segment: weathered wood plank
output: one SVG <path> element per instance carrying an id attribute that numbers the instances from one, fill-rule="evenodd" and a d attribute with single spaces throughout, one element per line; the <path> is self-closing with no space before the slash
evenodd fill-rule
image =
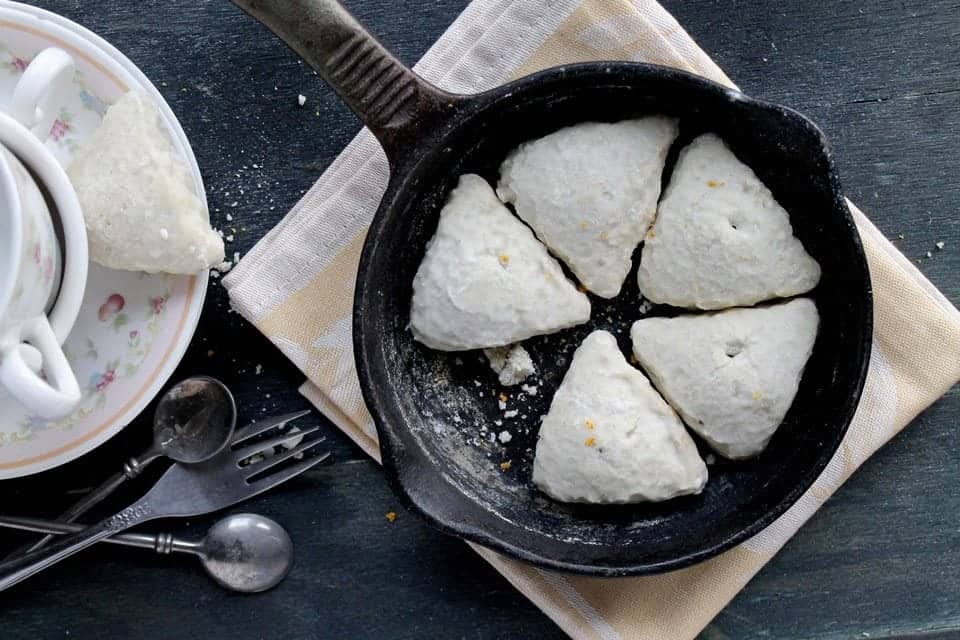
<path id="1" fill-rule="evenodd" d="M 957 480 L 955 461 L 958 454 L 955 404 L 960 397 L 956 388 L 943 401 L 929 410 L 874 458 L 824 506 L 804 528 L 711 625 L 703 638 L 754 638 L 768 635 L 785 638 L 852 638 L 864 633 L 874 637 L 891 637 L 934 629 L 960 633 L 960 529 L 957 525 L 958 497 L 946 487 Z"/>
<path id="2" fill-rule="evenodd" d="M 427 529 L 413 516 L 402 511 L 393 524 L 384 515 L 399 508 L 372 461 L 323 466 L 271 495 L 255 499 L 243 507 L 285 523 L 295 541 L 297 561 L 290 575 L 278 589 L 258 596 L 230 595 L 212 584 L 193 558 L 154 556 L 145 551 L 101 547 L 81 558 L 73 559 L 2 597 L 3 638 L 94 637 L 161 639 L 173 637 L 208 638 L 349 638 L 498 637 L 527 638 L 560 637 L 552 623 L 510 588 L 488 565 L 459 541 Z M 209 518 L 188 528 L 193 534 L 201 535 Z M 183 524 L 167 522 L 180 530 Z"/>

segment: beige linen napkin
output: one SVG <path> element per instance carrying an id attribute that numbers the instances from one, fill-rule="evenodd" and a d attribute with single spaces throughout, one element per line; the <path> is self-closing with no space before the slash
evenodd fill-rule
<path id="1" fill-rule="evenodd" d="M 665 575 L 615 580 L 566 576 L 534 568 L 478 547 L 474 548 L 574 638 L 686 639 L 694 637 L 822 504 L 875 450 L 960 379 L 960 313 L 853 207 L 865 246 L 873 280 L 876 309 L 872 360 L 859 410 L 842 446 L 813 487 L 780 519 L 750 540 L 712 560 Z M 291 358 L 309 378 L 301 391 L 369 454 L 379 460 L 375 429 L 362 401 L 353 362 L 350 323 L 354 281 L 365 230 L 387 183 L 387 163 L 370 132 L 362 131 L 287 216 L 223 280 L 237 309 Z M 468 94 L 558 63 L 603 59 L 637 60 L 675 66 L 730 85 L 730 81 L 655 0 L 475 0 L 415 67 L 422 76 L 449 90 Z"/>

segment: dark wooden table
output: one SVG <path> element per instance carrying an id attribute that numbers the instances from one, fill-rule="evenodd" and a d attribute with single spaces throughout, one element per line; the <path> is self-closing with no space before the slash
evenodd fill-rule
<path id="1" fill-rule="evenodd" d="M 462 543 L 437 533 L 404 511 L 392 525 L 384 514 L 399 508 L 375 464 L 330 425 L 324 425 L 335 460 L 275 493 L 243 506 L 286 524 L 297 544 L 297 565 L 278 589 L 259 596 L 233 596 L 212 585 L 192 559 L 155 557 L 142 551 L 100 547 L 0 596 L 0 635 L 4 640 L 46 638 L 558 638 L 564 634 Z M 666 6 L 746 92 L 800 109 L 819 122 L 833 142 L 847 193 L 955 304 L 960 299 L 960 5 L 954 0 L 922 2 L 862 1 L 667 0 Z M 863 467 L 705 631 L 702 638 L 960 638 L 960 483 L 958 479 L 960 395 L 955 388 Z M 42 0 L 37 3 L 91 28 L 120 48 L 153 79 L 183 123 L 203 171 L 215 223 L 222 224 L 229 205 L 244 188 L 232 225 L 246 228 L 227 249 L 245 253 L 296 201 L 357 131 L 360 125 L 318 78 L 274 38 L 224 0 Z M 225 291 L 213 280 L 197 337 L 174 378 L 205 372 L 223 379 L 235 391 L 243 419 L 309 406 L 295 391 L 303 376 L 251 326 L 230 311 Z M 30 479 L 1 483 L 3 511 L 52 515 L 65 503 L 64 492 L 90 486 L 148 440 L 149 419 L 142 416 L 121 435 L 80 461 Z M 466 5 L 466 0 L 348 0 L 348 4 L 405 62 L 414 62 Z M 202 532 L 212 519 L 165 523 L 175 531 Z M 263 164 L 255 180 L 235 170 L 253 163 Z M 6 547 L 21 539 L 3 533 L 0 544 Z M 305 108 L 297 107 L 297 94 L 308 97 Z"/>

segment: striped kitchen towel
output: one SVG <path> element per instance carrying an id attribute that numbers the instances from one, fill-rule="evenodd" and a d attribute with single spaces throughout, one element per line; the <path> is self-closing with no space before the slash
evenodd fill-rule
<path id="1" fill-rule="evenodd" d="M 663 575 L 624 579 L 604 579 L 556 574 L 508 559 L 480 547 L 474 548 L 574 638 L 692 639 L 825 501 L 874 452 L 960 379 L 960 313 L 852 206 L 866 249 L 874 285 L 875 327 L 871 365 L 858 412 L 839 451 L 811 489 L 776 522 L 750 540 L 707 562 Z M 324 413 L 375 459 L 379 456 L 375 429 L 362 401 L 352 356 L 351 311 L 355 275 L 365 231 L 387 183 L 388 162 L 373 137 L 365 130 L 357 136 L 288 215 L 223 280 L 235 307 L 298 365 L 308 379 L 301 391 Z M 680 68 L 729 85 L 733 84 L 655 0 L 475 0 L 414 68 L 425 78 L 452 92 L 472 93 L 556 64 L 603 59 L 646 61 Z"/>

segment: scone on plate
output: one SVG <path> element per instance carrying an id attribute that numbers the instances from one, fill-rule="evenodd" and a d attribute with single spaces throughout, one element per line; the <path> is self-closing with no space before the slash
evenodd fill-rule
<path id="1" fill-rule="evenodd" d="M 751 169 L 740 161 L 720 138 L 712 133 L 697 138 L 682 150 L 658 210 L 656 221 L 646 237 L 638 273 L 639 287 L 644 297 L 654 302 L 689 308 L 712 309 L 751 305 L 768 299 L 798 295 L 811 290 L 820 280 L 820 268 L 793 233 L 788 214 Z"/>
<path id="2" fill-rule="evenodd" d="M 184 162 L 176 156 L 168 134 L 161 124 L 161 114 L 151 99 L 142 93 L 128 92 L 109 108 L 100 126 L 80 148 L 68 170 L 85 217 L 91 259 L 110 268 L 138 271 L 194 274 L 220 263 L 224 257 L 223 239 L 211 228 L 206 207 L 194 191 L 194 183 Z"/>
<path id="3" fill-rule="evenodd" d="M 501 166 L 497 192 L 501 199 L 514 205 L 517 215 L 529 225 L 552 252 L 561 258 L 587 289 L 604 298 L 617 296 L 631 267 L 632 255 L 654 218 L 666 156 L 678 132 L 677 120 L 658 116 L 612 123 L 587 122 L 574 125 L 521 145 L 509 154 Z"/>
<path id="4" fill-rule="evenodd" d="M 434 349 L 456 351 L 509 345 L 535 335 L 550 333 L 586 322 L 590 316 L 590 301 L 565 276 L 559 264 L 526 226 L 515 217 L 497 198 L 491 186 L 480 175 L 462 175 L 441 211 L 438 227 L 414 278 L 410 327 L 416 340 Z"/>
<path id="5" fill-rule="evenodd" d="M 736 309 L 701 315 L 670 318 L 645 318 L 634 323 L 631 332 L 634 354 L 656 387 L 690 427 L 699 434 L 720 454 L 731 459 L 747 458 L 762 452 L 783 420 L 796 395 L 804 368 L 811 354 L 818 330 L 819 318 L 815 304 L 809 299 L 801 298 L 767 307 Z"/>
<path id="6" fill-rule="evenodd" d="M 614 504 L 666 500 L 680 495 L 700 493 L 707 480 L 707 468 L 699 456 L 695 445 L 677 415 L 652 387 L 644 375 L 626 362 L 613 336 L 606 331 L 595 331 L 589 335 L 575 352 L 571 365 L 556 393 L 540 430 L 534 461 L 533 480 L 544 493 L 560 501 Z"/>

